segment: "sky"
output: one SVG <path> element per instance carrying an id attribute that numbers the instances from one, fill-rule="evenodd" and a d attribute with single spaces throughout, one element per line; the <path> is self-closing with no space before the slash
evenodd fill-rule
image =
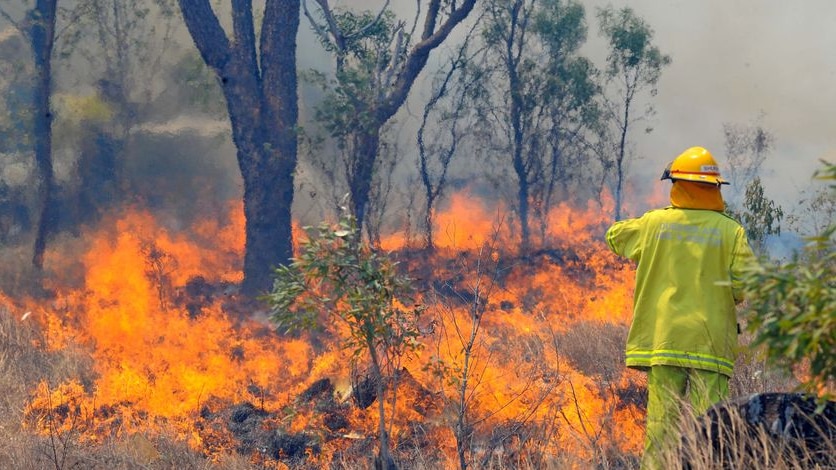
<path id="1" fill-rule="evenodd" d="M 793 2 L 778 0 L 613 0 L 608 2 L 586 0 L 590 28 L 589 53 L 599 65 L 603 58 L 594 17 L 594 7 L 610 4 L 617 8 L 629 6 L 652 27 L 656 45 L 672 58 L 672 63 L 663 73 L 654 102 L 657 112 L 652 123 L 654 132 L 636 137 L 636 150 L 645 159 L 634 162 L 631 171 L 634 182 L 646 176 L 645 168 L 652 168 L 648 175 L 655 179 L 666 163 L 690 146 L 703 146 L 713 153 L 722 167 L 724 162 L 723 123 L 750 124 L 763 112 L 762 125 L 775 136 L 774 150 L 768 155 L 761 171 L 765 192 L 786 208 L 798 199 L 799 191 L 809 186 L 821 159 L 836 162 L 836 30 L 836 0 L 808 0 Z"/>

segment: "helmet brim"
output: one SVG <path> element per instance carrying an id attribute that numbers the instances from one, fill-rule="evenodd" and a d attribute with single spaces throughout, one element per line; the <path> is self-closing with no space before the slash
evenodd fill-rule
<path id="1" fill-rule="evenodd" d="M 729 182 L 716 175 L 698 174 L 685 174 L 682 173 L 678 174 L 672 174 L 668 177 L 674 181 L 678 180 L 689 181 L 701 183 L 713 184 L 718 185 L 729 184 Z"/>

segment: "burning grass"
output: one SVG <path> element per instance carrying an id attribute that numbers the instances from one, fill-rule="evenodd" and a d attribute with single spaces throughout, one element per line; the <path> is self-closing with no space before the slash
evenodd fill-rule
<path id="1" fill-rule="evenodd" d="M 0 313 L 0 362 L 5 405 L 0 420 L 0 468 L 354 468 L 370 466 L 376 448 L 377 398 L 361 361 L 352 364 L 331 331 L 282 337 L 263 321 L 262 307 L 237 300 L 235 285 L 240 279 L 243 221 L 236 209 L 226 225 L 205 222 L 182 232 L 169 231 L 143 211 L 127 212 L 67 243 L 87 245 L 82 255 L 62 257 L 58 248 L 46 258 L 58 281 L 48 289 L 49 297 L 3 299 L 5 307 Z M 398 400 L 385 406 L 396 411 L 389 432 L 396 461 L 405 468 L 451 468 L 463 462 L 481 468 L 636 468 L 643 435 L 643 375 L 625 370 L 622 357 L 632 293 L 632 269 L 609 255 L 600 239 L 601 210 L 576 211 L 562 206 L 552 216 L 551 246 L 522 259 L 514 255 L 510 234 L 490 225 L 485 210 L 456 201 L 469 218 L 457 218 L 456 234 L 432 256 L 400 248 L 393 253 L 416 279 L 429 315 L 420 327 L 424 347 L 397 369 Z"/>

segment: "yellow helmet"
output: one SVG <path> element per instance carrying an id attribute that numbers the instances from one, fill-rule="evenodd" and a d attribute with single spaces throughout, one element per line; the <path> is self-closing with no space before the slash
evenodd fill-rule
<path id="1" fill-rule="evenodd" d="M 662 175 L 661 179 L 682 180 L 721 185 L 729 182 L 721 178 L 719 168 L 715 160 L 707 149 L 700 147 L 691 147 L 681 154 L 667 166 Z"/>

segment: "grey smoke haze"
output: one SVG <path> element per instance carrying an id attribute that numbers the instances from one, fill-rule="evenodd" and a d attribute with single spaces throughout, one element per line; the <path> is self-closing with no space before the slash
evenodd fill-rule
<path id="1" fill-rule="evenodd" d="M 653 122 L 654 132 L 637 137 L 637 152 L 647 159 L 633 164 L 631 174 L 634 181 L 655 179 L 662 166 L 687 147 L 698 145 L 708 148 L 724 164 L 722 126 L 724 122 L 746 124 L 756 119 L 759 113 L 765 113 L 762 125 L 775 134 L 775 148 L 767 157 L 761 170 L 767 195 L 787 207 L 797 200 L 799 191 L 807 187 L 820 159 L 836 161 L 836 125 L 833 116 L 836 103 L 836 29 L 832 26 L 836 15 L 836 2 L 825 0 L 790 2 L 778 0 L 622 0 L 609 2 L 615 7 L 630 6 L 655 30 L 655 42 L 674 62 L 664 71 L 654 103 L 658 112 Z M 603 54 L 594 46 L 595 34 L 590 34 L 590 54 Z M 585 1 L 589 7 L 605 5 L 604 1 Z"/>

